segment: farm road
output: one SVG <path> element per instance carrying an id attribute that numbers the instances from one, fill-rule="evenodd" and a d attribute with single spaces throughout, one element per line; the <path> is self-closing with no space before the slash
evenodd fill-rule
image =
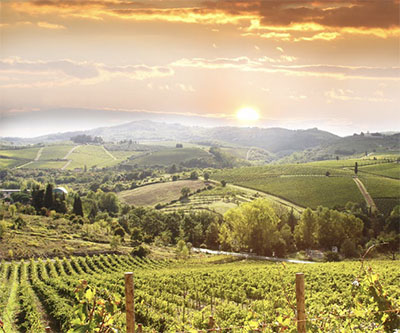
<path id="1" fill-rule="evenodd" d="M 19 166 L 18 166 L 13 169 L 18 169 L 22 168 L 31 164 L 35 161 L 38 161 L 39 160 L 41 155 L 44 148 L 45 147 L 43 147 L 39 149 L 35 158 L 31 161 Z"/>
<path id="2" fill-rule="evenodd" d="M 45 147 L 43 147 L 39 149 L 35 158 L 34 161 L 38 161 L 39 160 L 44 148 Z"/>
<path id="3" fill-rule="evenodd" d="M 81 146 L 79 145 L 75 146 L 63 157 L 64 160 L 65 158 L 65 160 L 69 158 L 70 154 L 75 150 Z"/>
<path id="4" fill-rule="evenodd" d="M 364 185 L 361 181 L 356 175 L 353 179 L 355 182 L 360 191 L 363 196 L 369 207 L 371 207 L 371 211 L 377 211 L 377 208 L 375 203 L 370 195 Z"/>
<path id="5" fill-rule="evenodd" d="M 81 146 L 79 145 L 75 146 L 63 157 L 64 161 L 65 159 L 66 161 L 73 152 L 75 150 Z M 68 160 L 61 168 L 61 170 L 64 170 L 71 164 L 72 160 Z"/>
<path id="6" fill-rule="evenodd" d="M 300 260 L 288 259 L 272 257 L 263 256 L 259 256 L 254 254 L 244 253 L 240 253 L 221 251 L 207 249 L 199 248 L 192 248 L 193 251 L 202 253 L 213 254 L 231 255 L 232 256 L 241 257 L 247 259 L 251 259 L 264 260 L 276 262 L 286 262 L 290 263 L 307 264 L 312 264 L 315 262 Z"/>
<path id="7" fill-rule="evenodd" d="M 103 145 L 102 147 L 106 154 L 108 154 L 113 160 L 117 160 Z"/>

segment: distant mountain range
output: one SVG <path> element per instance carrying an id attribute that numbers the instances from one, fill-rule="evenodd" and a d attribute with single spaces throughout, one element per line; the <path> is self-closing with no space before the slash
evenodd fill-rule
<path id="1" fill-rule="evenodd" d="M 261 148 L 273 154 L 277 159 L 296 153 L 303 152 L 299 159 L 305 158 L 313 160 L 330 158 L 334 155 L 351 155 L 376 150 L 400 150 L 400 134 L 385 135 L 381 134 L 348 136 L 343 138 L 328 132 L 319 130 L 316 128 L 304 130 L 292 130 L 281 128 L 233 127 L 215 127 L 211 128 L 186 126 L 179 124 L 170 124 L 146 120 L 141 120 L 110 127 L 102 127 L 90 130 L 52 134 L 29 139 L 21 138 L 2 138 L 2 142 L 13 142 L 18 144 L 39 143 L 50 143 L 58 141 L 65 141 L 76 135 L 83 134 L 94 136 L 101 136 L 104 140 L 117 142 L 122 140 L 147 141 L 176 141 L 202 143 L 208 145 L 215 145 L 235 147 L 256 147 Z"/>

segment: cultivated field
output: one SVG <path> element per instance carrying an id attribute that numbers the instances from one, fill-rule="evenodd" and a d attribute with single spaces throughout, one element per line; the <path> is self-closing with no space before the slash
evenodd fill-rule
<path id="1" fill-rule="evenodd" d="M 173 200 L 179 199 L 181 195 L 181 188 L 187 187 L 193 192 L 206 186 L 202 180 L 181 180 L 179 181 L 169 182 L 147 185 L 136 189 L 125 191 L 120 192 L 118 195 L 121 200 L 127 203 L 137 206 L 152 206 L 158 204 L 167 203 Z"/>
<path id="2" fill-rule="evenodd" d="M 179 164 L 197 158 L 211 157 L 210 154 L 202 149 L 196 148 L 171 148 L 147 154 L 138 157 L 131 160 L 130 164 L 141 166 L 150 166 L 155 165 L 162 166 L 166 166 L 174 164 L 178 165 Z"/>
<path id="3" fill-rule="evenodd" d="M 79 281 L 85 280 L 89 285 L 79 285 L 83 290 L 82 302 L 86 302 L 90 308 L 92 293 L 96 287 L 98 297 L 106 297 L 104 289 L 117 300 L 124 300 L 124 271 L 134 271 L 136 323 L 142 323 L 144 332 L 204 332 L 210 327 L 209 316 L 213 316 L 213 327 L 229 332 L 240 332 L 258 329 L 269 331 L 295 330 L 296 325 L 295 304 L 295 273 L 302 271 L 305 276 L 305 288 L 307 326 L 310 332 L 320 332 L 341 330 L 364 333 L 373 324 L 377 331 L 393 331 L 399 321 L 398 313 L 389 311 L 400 307 L 400 288 L 397 262 L 367 262 L 372 271 L 362 270 L 358 262 L 312 264 L 277 264 L 265 262 L 239 261 L 225 257 L 208 258 L 185 261 L 140 259 L 128 256 L 103 255 L 90 257 L 76 257 L 22 262 L 2 263 L 0 267 L 0 313 L 7 333 L 16 331 L 43 332 L 45 326 L 50 325 L 53 332 L 66 332 L 77 325 L 77 312 L 80 306 L 77 297 Z M 125 314 L 120 314 L 121 302 L 113 308 L 115 325 L 125 331 Z M 368 297 L 370 290 L 372 295 L 378 290 L 387 296 Z M 373 271 L 379 272 L 378 278 Z M 379 287 L 375 282 L 379 278 Z"/>
<path id="4" fill-rule="evenodd" d="M 213 173 L 212 178 L 220 181 L 224 180 L 231 183 L 250 188 L 274 195 L 288 200 L 301 206 L 315 208 L 320 205 L 328 207 L 333 207 L 337 205 L 343 206 L 349 201 L 360 202 L 364 200 L 352 178 L 354 174 L 354 161 L 324 161 L 304 164 L 274 165 L 247 168 L 227 169 Z M 373 198 L 398 198 L 400 194 L 400 185 L 399 180 L 382 177 L 361 172 L 365 168 L 370 166 L 362 166 L 359 173 L 360 178 Z M 373 164 L 375 174 L 387 172 L 388 168 L 393 173 L 400 171 L 400 165 L 396 163 Z"/>

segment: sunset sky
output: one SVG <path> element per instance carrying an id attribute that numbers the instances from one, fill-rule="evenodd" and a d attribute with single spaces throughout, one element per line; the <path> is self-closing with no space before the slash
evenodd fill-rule
<path id="1" fill-rule="evenodd" d="M 341 135 L 364 131 L 400 130 L 400 45 L 399 0 L 306 1 L 286 0 L 274 1 L 226 0 L 212 1 L 160 0 L 58 1 L 52 0 L 30 1 L 0 1 L 0 7 L 0 136 L 30 136 L 53 132 L 116 124 L 146 116 L 167 121 L 182 118 L 182 122 L 197 124 L 278 127 L 302 129 L 316 127 Z M 235 113 L 244 106 L 258 111 L 260 119 L 247 122 L 236 118 Z"/>

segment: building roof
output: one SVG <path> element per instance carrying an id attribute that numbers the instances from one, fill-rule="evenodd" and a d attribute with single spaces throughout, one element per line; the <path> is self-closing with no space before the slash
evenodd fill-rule
<path id="1" fill-rule="evenodd" d="M 64 194 L 68 194 L 68 191 L 63 187 L 58 187 L 54 189 L 53 192 L 63 192 Z"/>

